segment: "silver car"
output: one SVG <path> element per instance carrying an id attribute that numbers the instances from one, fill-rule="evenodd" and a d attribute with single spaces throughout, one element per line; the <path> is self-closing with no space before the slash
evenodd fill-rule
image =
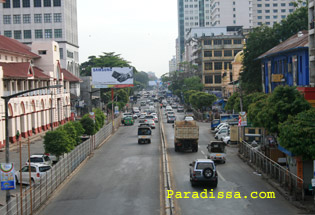
<path id="1" fill-rule="evenodd" d="M 198 159 L 189 164 L 190 168 L 190 181 L 192 186 L 194 186 L 198 183 L 201 183 L 210 184 L 214 187 L 217 187 L 218 181 L 218 177 L 216 169 L 216 167 L 213 161 L 208 159 Z"/>

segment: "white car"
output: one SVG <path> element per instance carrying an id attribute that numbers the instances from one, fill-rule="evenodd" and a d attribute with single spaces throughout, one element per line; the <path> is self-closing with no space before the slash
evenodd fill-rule
<path id="1" fill-rule="evenodd" d="M 219 130 L 215 135 L 215 139 L 221 140 L 222 141 L 224 137 L 228 136 L 229 134 L 229 128 L 223 128 Z"/>
<path id="2" fill-rule="evenodd" d="M 225 144 L 229 144 L 230 142 L 230 136 L 227 136 L 223 138 L 223 141 Z"/>
<path id="3" fill-rule="evenodd" d="M 217 132 L 222 126 L 227 125 L 229 124 L 225 123 L 220 123 L 214 130 L 214 132 Z"/>
<path id="4" fill-rule="evenodd" d="M 44 154 L 34 154 L 30 156 L 30 161 L 32 165 L 32 163 L 37 164 L 42 164 L 51 166 L 52 165 L 52 161 L 49 156 L 48 156 Z M 29 160 L 27 160 L 25 165 L 28 165 L 29 164 Z"/>
<path id="5" fill-rule="evenodd" d="M 34 184 L 38 184 L 40 183 L 40 179 L 42 176 L 46 174 L 46 172 L 50 170 L 51 168 L 51 166 L 42 164 L 32 164 L 31 162 L 31 183 Z M 30 184 L 29 177 L 29 165 L 24 165 L 21 170 L 22 174 L 22 182 L 20 179 L 20 169 L 19 171 L 15 171 L 15 177 L 16 183 L 25 184 Z"/>
<path id="6" fill-rule="evenodd" d="M 193 121 L 194 119 L 194 118 L 190 116 L 187 116 L 183 119 L 186 121 Z"/>
<path id="7" fill-rule="evenodd" d="M 152 129 L 155 129 L 155 123 L 153 119 L 145 119 L 145 122 L 144 123 L 149 125 Z"/>
<path id="8" fill-rule="evenodd" d="M 166 110 L 165 108 L 166 112 L 171 111 L 173 110 L 171 106 L 166 106 Z"/>

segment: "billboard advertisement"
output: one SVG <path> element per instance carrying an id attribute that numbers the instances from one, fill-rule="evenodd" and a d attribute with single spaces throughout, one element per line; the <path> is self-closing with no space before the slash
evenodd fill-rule
<path id="1" fill-rule="evenodd" d="M 133 68 L 131 67 L 105 67 L 103 68 L 92 68 L 91 70 L 92 78 L 92 82 L 93 88 L 121 88 L 134 86 L 133 83 Z"/>
<path id="2" fill-rule="evenodd" d="M 0 174 L 1 186 L 1 190 L 10 190 L 15 189 L 15 179 L 14 168 L 14 164 L 12 163 L 1 163 L 0 166 Z"/>

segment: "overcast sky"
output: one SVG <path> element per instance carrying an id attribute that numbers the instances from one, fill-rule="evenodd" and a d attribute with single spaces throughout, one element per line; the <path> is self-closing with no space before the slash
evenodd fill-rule
<path id="1" fill-rule="evenodd" d="M 168 62 L 175 53 L 175 40 L 177 36 L 177 0 L 94 0 L 90 1 L 82 0 L 77 0 L 78 16 L 78 26 L 80 53 L 80 63 L 87 61 L 88 56 L 94 55 L 98 56 L 105 52 L 114 52 L 121 55 L 124 59 L 130 61 L 132 66 L 135 66 L 138 71 L 152 71 L 159 77 L 163 74 L 168 72 Z"/>

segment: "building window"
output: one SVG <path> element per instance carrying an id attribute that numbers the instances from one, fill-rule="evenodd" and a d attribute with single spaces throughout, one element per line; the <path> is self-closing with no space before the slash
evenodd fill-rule
<path id="1" fill-rule="evenodd" d="M 225 41 L 224 39 L 224 44 L 232 44 L 232 43 L 231 39 L 226 39 Z"/>
<path id="2" fill-rule="evenodd" d="M 214 65 L 214 69 L 217 70 L 222 70 L 222 62 L 215 62 Z"/>
<path id="3" fill-rule="evenodd" d="M 13 8 L 20 8 L 20 0 L 13 0 Z M 10 0 L 6 0 L 8 1 Z"/>
<path id="4" fill-rule="evenodd" d="M 270 16 L 266 16 L 265 19 L 270 19 Z"/>
<path id="5" fill-rule="evenodd" d="M 61 0 L 53 0 L 53 6 L 56 7 L 60 7 L 61 5 Z"/>
<path id="6" fill-rule="evenodd" d="M 6 0 L 4 4 L 3 2 L 3 8 L 10 8 L 11 7 L 10 4 L 10 0 L 7 0 L 7 2 Z"/>
<path id="7" fill-rule="evenodd" d="M 274 12 L 272 13 L 278 13 L 278 10 L 276 9 L 272 11 Z"/>
<path id="8" fill-rule="evenodd" d="M 221 82 L 221 75 L 215 75 L 215 84 L 220 84 Z"/>
<path id="9" fill-rule="evenodd" d="M 44 23 L 51 23 L 52 19 L 51 21 L 51 14 L 44 14 Z"/>
<path id="10" fill-rule="evenodd" d="M 205 84 L 212 84 L 213 82 L 213 76 L 209 75 L 206 75 L 205 78 Z"/>
<path id="11" fill-rule="evenodd" d="M 221 50 L 219 51 L 214 51 L 214 57 L 222 57 L 222 51 Z"/>
<path id="12" fill-rule="evenodd" d="M 281 13 L 285 13 L 286 11 L 286 9 L 281 9 Z"/>
<path id="13" fill-rule="evenodd" d="M 4 36 L 11 38 L 12 36 L 12 32 L 10 31 L 4 31 Z"/>
<path id="14" fill-rule="evenodd" d="M 286 18 L 286 15 L 281 15 L 281 18 L 284 19 Z"/>
<path id="15" fill-rule="evenodd" d="M 230 69 L 231 71 L 232 67 L 232 66 L 231 62 L 224 62 L 224 69 L 226 70 Z"/>
<path id="16" fill-rule="evenodd" d="M 23 14 L 23 22 L 24 24 L 31 23 L 31 15 L 29 14 Z"/>
<path id="17" fill-rule="evenodd" d="M 262 16 L 259 16 L 256 18 L 261 19 L 262 19 Z"/>
<path id="18" fill-rule="evenodd" d="M 41 0 L 34 0 L 34 7 L 41 7 Z"/>
<path id="19" fill-rule="evenodd" d="M 234 50 L 234 56 L 236 56 L 238 52 L 242 51 L 240 50 Z"/>
<path id="20" fill-rule="evenodd" d="M 59 48 L 60 55 L 60 59 L 63 59 L 64 54 L 63 53 L 63 48 Z"/>
<path id="21" fill-rule="evenodd" d="M 203 65 L 205 66 L 205 70 L 212 70 L 212 63 L 210 62 L 206 63 Z"/>
<path id="22" fill-rule="evenodd" d="M 242 40 L 240 39 L 234 39 L 233 43 L 236 44 L 242 44 Z"/>
<path id="23" fill-rule="evenodd" d="M 45 29 L 45 38 L 52 38 L 52 29 Z"/>
<path id="24" fill-rule="evenodd" d="M 211 45 L 211 40 L 204 40 L 204 45 Z"/>
<path id="25" fill-rule="evenodd" d="M 54 22 L 57 23 L 61 23 L 62 22 L 61 13 L 54 13 Z"/>
<path id="26" fill-rule="evenodd" d="M 51 0 L 44 0 L 44 7 L 51 7 Z"/>
<path id="27" fill-rule="evenodd" d="M 62 29 L 54 29 L 54 37 L 57 38 L 62 38 Z"/>
<path id="28" fill-rule="evenodd" d="M 270 4 L 265 4 L 265 7 L 270 7 Z"/>
<path id="29" fill-rule="evenodd" d="M 270 10 L 265 10 L 265 13 L 270 13 Z"/>
<path id="30" fill-rule="evenodd" d="M 275 3 L 274 2 L 273 7 L 277 7 L 278 5 L 279 4 Z"/>
<path id="31" fill-rule="evenodd" d="M 21 16 L 19 15 L 13 15 L 13 24 L 21 24 Z"/>
<path id="32" fill-rule="evenodd" d="M 273 15 L 273 19 L 277 19 L 279 17 L 275 15 L 274 17 Z"/>
<path id="33" fill-rule="evenodd" d="M 11 15 L 3 15 L 3 24 L 11 24 Z"/>
<path id="34" fill-rule="evenodd" d="M 35 30 L 35 37 L 36 39 L 43 38 L 43 34 L 42 30 Z"/>
<path id="35" fill-rule="evenodd" d="M 24 30 L 24 39 L 31 39 L 32 38 L 31 35 L 31 30 Z"/>
<path id="36" fill-rule="evenodd" d="M 23 8 L 29 8 L 30 6 L 30 0 L 22 0 Z"/>
<path id="37" fill-rule="evenodd" d="M 257 10 L 257 13 L 262 13 L 262 10 Z"/>
<path id="38" fill-rule="evenodd" d="M 204 57 L 212 57 L 212 51 L 204 51 Z"/>
<path id="39" fill-rule="evenodd" d="M 34 14 L 34 23 L 42 23 L 42 14 Z"/>
<path id="40" fill-rule="evenodd" d="M 214 40 L 214 45 L 221 45 L 222 44 L 222 40 Z"/>
<path id="41" fill-rule="evenodd" d="M 232 56 L 232 50 L 224 50 L 224 55 L 225 57 L 229 57 Z"/>
<path id="42" fill-rule="evenodd" d="M 285 3 L 281 3 L 281 7 L 285 7 L 287 5 Z"/>
<path id="43" fill-rule="evenodd" d="M 22 39 L 22 35 L 21 31 L 14 31 L 14 39 Z"/>

